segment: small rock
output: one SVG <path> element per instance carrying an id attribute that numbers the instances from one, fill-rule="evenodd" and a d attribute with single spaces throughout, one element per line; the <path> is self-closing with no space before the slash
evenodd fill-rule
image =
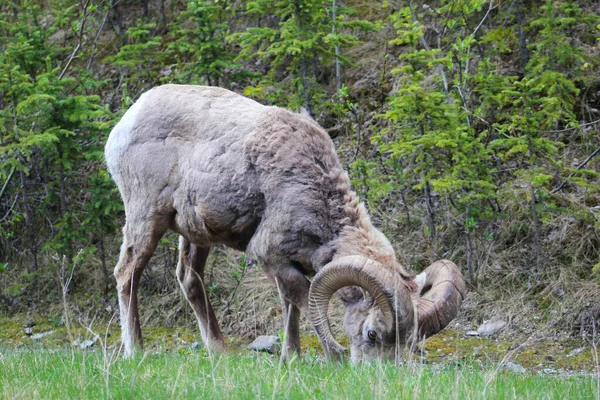
<path id="1" fill-rule="evenodd" d="M 502 320 L 492 320 L 490 321 L 485 321 L 476 331 L 481 335 L 486 336 L 490 336 L 495 334 L 499 332 L 506 326 L 506 322 Z"/>
<path id="2" fill-rule="evenodd" d="M 25 328 L 30 328 L 36 325 L 35 321 L 34 320 L 31 320 L 27 321 L 24 325 Z"/>
<path id="3" fill-rule="evenodd" d="M 556 372 L 556 370 L 551 368 L 544 368 L 542 372 L 545 374 L 555 374 Z"/>
<path id="4" fill-rule="evenodd" d="M 572 357 L 577 355 L 581 353 L 586 349 L 584 348 L 579 348 L 572 350 L 568 355 L 568 357 Z"/>
<path id="5" fill-rule="evenodd" d="M 85 340 L 79 343 L 79 347 L 82 349 L 87 349 L 93 346 L 97 342 L 98 338 L 98 336 L 97 335 L 94 339 L 90 340 Z"/>
<path id="6" fill-rule="evenodd" d="M 526 373 L 527 371 L 528 370 L 519 364 L 511 362 L 507 362 L 505 365 L 506 369 L 516 373 Z"/>
<path id="7" fill-rule="evenodd" d="M 479 336 L 480 334 L 479 332 L 472 330 L 465 333 L 467 334 L 465 335 L 470 336 Z"/>
<path id="8" fill-rule="evenodd" d="M 203 343 L 197 342 L 199 341 L 194 341 L 191 346 L 192 349 L 195 350 L 199 350 L 203 347 Z"/>
<path id="9" fill-rule="evenodd" d="M 25 334 L 29 336 L 30 336 L 34 333 L 33 332 L 32 328 L 28 327 L 26 328 L 25 329 Z"/>
<path id="10" fill-rule="evenodd" d="M 248 349 L 259 351 L 264 351 L 268 352 L 272 354 L 279 351 L 280 343 L 280 338 L 277 336 L 258 336 L 252 343 L 248 345 Z"/>
<path id="11" fill-rule="evenodd" d="M 32 339 L 37 340 L 41 339 L 42 338 L 53 334 L 55 332 L 53 331 L 45 331 L 47 332 L 38 333 L 31 336 Z"/>

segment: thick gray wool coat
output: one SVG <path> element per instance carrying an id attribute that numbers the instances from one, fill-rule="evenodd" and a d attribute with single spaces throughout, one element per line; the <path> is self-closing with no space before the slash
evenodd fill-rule
<path id="1" fill-rule="evenodd" d="M 268 107 L 223 89 L 208 87 L 165 85 L 145 93 L 126 114 L 111 135 L 106 147 L 107 165 L 123 196 L 128 217 L 141 218 L 153 216 L 152 230 L 173 229 L 201 248 L 221 243 L 246 252 L 266 265 L 288 262 L 304 274 L 311 275 L 335 256 L 362 254 L 407 275 L 396 261 L 393 250 L 387 239 L 373 227 L 365 210 L 351 190 L 347 174 L 343 171 L 330 138 L 310 117 L 275 107 Z"/>

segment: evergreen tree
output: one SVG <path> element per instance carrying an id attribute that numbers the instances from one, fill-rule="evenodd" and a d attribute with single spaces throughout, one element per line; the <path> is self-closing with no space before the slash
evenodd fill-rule
<path id="1" fill-rule="evenodd" d="M 247 94 L 262 97 L 267 96 L 271 102 L 294 108 L 304 107 L 311 113 L 316 103 L 321 101 L 323 91 L 317 78 L 317 67 L 330 66 L 332 61 L 337 60 L 345 63 L 349 62 L 346 56 L 339 53 L 339 49 L 349 47 L 359 42 L 355 35 L 345 32 L 354 29 L 373 30 L 374 26 L 369 22 L 347 18 L 353 11 L 345 7 L 336 7 L 336 18 L 332 20 L 328 2 L 323 1 L 285 0 L 270 1 L 258 0 L 246 4 L 246 14 L 259 18 L 259 26 L 249 28 L 244 32 L 232 34 L 229 39 L 241 47 L 239 59 L 258 59 L 265 67 L 266 75 L 257 85 L 246 90 Z M 290 73 L 289 81 L 277 82 L 282 68 Z"/>
<path id="2" fill-rule="evenodd" d="M 187 10 L 183 11 L 172 25 L 170 32 L 174 40 L 169 43 L 167 59 L 172 63 L 174 71 L 166 78 L 176 83 L 199 84 L 228 87 L 228 82 L 244 80 L 249 74 L 241 69 L 241 65 L 233 60 L 237 57 L 230 49 L 225 39 L 228 33 L 227 22 L 224 15 L 227 11 L 220 2 L 209 0 L 190 0 L 187 5 Z"/>
<path id="3" fill-rule="evenodd" d="M 85 202 L 91 200 L 86 189 L 90 187 L 85 170 L 98 168 L 102 158 L 89 156 L 100 150 L 103 142 L 102 133 L 107 127 L 105 123 L 110 114 L 106 108 L 100 105 L 100 96 L 87 93 L 101 85 L 83 73 L 77 78 L 68 74 L 68 54 L 75 55 L 74 48 L 61 48 L 51 39 L 52 35 L 81 20 L 77 7 L 61 8 L 50 18 L 51 26 L 41 27 L 40 22 L 40 8 L 37 2 L 25 1 L 9 12 L 2 10 L 4 20 L 10 22 L 2 25 L 6 44 L 0 59 L 0 97 L 4 106 L 0 110 L 0 157 L 2 161 L 0 171 L 5 183 L 0 200 L 5 212 L 0 229 L 11 247 L 29 254 L 28 261 L 31 272 L 39 268 L 38 255 L 41 250 L 53 250 L 66 259 L 67 264 L 72 264 L 77 249 L 89 245 L 88 227 L 81 222 L 85 217 Z M 4 207 L 12 199 L 19 199 L 14 206 Z"/>

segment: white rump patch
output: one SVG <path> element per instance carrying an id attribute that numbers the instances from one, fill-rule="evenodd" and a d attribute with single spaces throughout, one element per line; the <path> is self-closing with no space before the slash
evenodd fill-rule
<path id="1" fill-rule="evenodd" d="M 107 141 L 105 148 L 105 158 L 109 171 L 115 181 L 119 186 L 119 161 L 123 153 L 129 145 L 131 138 L 131 132 L 137 121 L 138 115 L 143 106 L 146 97 L 150 92 L 150 91 L 143 94 L 127 111 L 116 126 L 112 130 Z"/>

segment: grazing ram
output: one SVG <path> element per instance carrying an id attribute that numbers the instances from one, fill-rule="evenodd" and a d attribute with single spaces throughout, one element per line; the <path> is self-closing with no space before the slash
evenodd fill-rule
<path id="1" fill-rule="evenodd" d="M 221 244 L 246 252 L 259 263 L 283 295 L 286 338 L 283 348 L 284 356 L 300 349 L 299 320 L 301 311 L 307 311 L 324 350 L 330 358 L 338 358 L 344 350 L 333 338 L 327 315 L 328 304 L 336 290 L 346 307 L 345 328 L 351 344 L 351 357 L 354 362 L 384 357 L 409 341 L 431 335 L 444 328 L 457 315 L 465 290 L 464 281 L 457 267 L 449 261 L 437 261 L 415 280 L 397 263 L 392 246 L 382 233 L 372 225 L 365 209 L 351 189 L 349 179 L 341 166 L 330 138 L 310 117 L 275 107 L 268 107 L 224 89 L 212 87 L 165 85 L 153 89 L 142 95 L 111 132 L 105 151 L 108 168 L 119 189 L 125 205 L 126 220 L 122 247 L 115 271 L 119 299 L 122 336 L 126 355 L 143 346 L 136 295 L 141 274 L 164 233 L 170 229 L 180 234 L 177 274 L 178 281 L 197 318 L 204 342 L 211 351 L 223 351 L 226 346 L 203 282 L 205 263 L 211 246 Z"/>

